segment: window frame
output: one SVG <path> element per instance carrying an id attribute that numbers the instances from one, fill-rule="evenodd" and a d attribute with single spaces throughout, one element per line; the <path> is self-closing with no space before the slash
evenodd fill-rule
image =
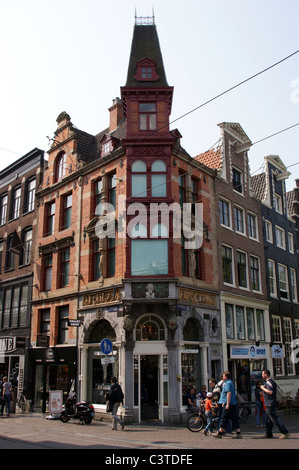
<path id="1" fill-rule="evenodd" d="M 223 283 L 227 285 L 234 286 L 235 284 L 234 263 L 234 251 L 232 247 L 224 244 L 221 245 L 221 249 L 222 269 Z M 230 270 L 229 268 L 231 282 L 227 280 L 226 276 L 224 275 L 227 270 L 226 268 L 224 271 L 225 265 L 224 267 L 224 262 L 227 262 L 230 266 Z M 225 259 L 223 255 L 223 250 L 225 250 L 225 254 L 227 254 L 227 250 L 230 250 L 231 255 L 231 259 L 226 256 Z"/>
<path id="2" fill-rule="evenodd" d="M 139 131 L 144 132 L 152 132 L 157 130 L 157 103 L 153 101 L 149 102 L 139 102 L 138 105 L 138 113 Z M 154 108 L 150 109 L 150 107 L 151 106 Z M 143 107 L 145 109 L 140 109 Z"/>
<path id="3" fill-rule="evenodd" d="M 232 178 L 233 190 L 239 194 L 243 195 L 243 190 L 244 186 L 243 179 L 243 172 L 237 168 L 233 167 L 232 170 Z M 234 178 L 237 174 L 240 178 L 238 179 Z"/>
<path id="4" fill-rule="evenodd" d="M 62 207 L 61 222 L 60 231 L 66 230 L 70 228 L 72 223 L 72 203 L 73 205 L 72 196 L 72 192 L 69 193 L 62 196 Z"/>
<path id="5" fill-rule="evenodd" d="M 1 195 L 0 201 L 0 224 L 1 226 L 6 224 L 8 212 L 8 193 L 5 193 Z M 6 200 L 4 204 L 3 202 L 4 198 Z"/>
<path id="6" fill-rule="evenodd" d="M 248 228 L 248 237 L 253 240 L 257 241 L 259 240 L 258 233 L 258 220 L 257 215 L 251 212 L 248 212 L 247 216 Z M 255 221 L 254 222 L 254 223 L 251 222 Z"/>
<path id="7" fill-rule="evenodd" d="M 65 177 L 66 173 L 66 153 L 64 152 L 60 152 L 56 158 L 55 167 L 55 182 L 59 182 Z"/>
<path id="8" fill-rule="evenodd" d="M 250 257 L 250 272 L 251 290 L 255 292 L 261 292 L 261 265 L 260 258 L 256 256 L 251 254 Z M 256 262 L 258 266 L 254 266 L 252 265 L 252 261 Z M 256 290 L 255 285 L 257 281 L 258 285 Z M 256 277 L 255 273 L 256 274 L 258 275 Z"/>
<path id="9" fill-rule="evenodd" d="M 21 207 L 22 187 L 19 185 L 12 189 L 11 196 L 12 194 L 11 201 L 11 209 L 10 220 L 14 220 L 18 218 L 19 218 L 21 209 Z"/>
<path id="10" fill-rule="evenodd" d="M 231 202 L 227 200 L 220 198 L 219 199 L 219 211 L 220 225 L 223 227 L 231 229 L 232 228 L 231 211 Z M 223 210 L 224 208 L 228 209 L 227 211 Z M 227 221 L 228 223 L 225 222 Z"/>
<path id="11" fill-rule="evenodd" d="M 241 207 L 236 205 L 235 204 L 234 209 L 235 229 L 236 233 L 244 235 L 246 235 L 245 220 L 245 209 Z M 242 225 L 242 230 L 240 230 L 240 225 Z M 240 219 L 239 215 L 240 213 L 242 217 Z"/>

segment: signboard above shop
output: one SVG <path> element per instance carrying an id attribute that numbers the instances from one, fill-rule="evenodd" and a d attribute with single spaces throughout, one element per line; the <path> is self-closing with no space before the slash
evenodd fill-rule
<path id="1" fill-rule="evenodd" d="M 250 345 L 230 345 L 230 358 L 233 359 L 266 359 L 267 357 L 267 347 L 265 346 L 260 346 L 252 345 L 248 344 Z"/>

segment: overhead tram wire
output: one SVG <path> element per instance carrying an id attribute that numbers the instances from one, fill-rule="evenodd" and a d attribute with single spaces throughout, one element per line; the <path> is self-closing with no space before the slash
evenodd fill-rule
<path id="1" fill-rule="evenodd" d="M 295 124 L 263 138 L 253 143 L 252 146 L 257 144 L 276 135 L 291 129 L 299 125 L 299 122 Z M 208 196 L 205 196 L 198 200 L 194 201 L 194 203 L 200 202 L 201 204 L 204 200 L 208 200 L 214 197 L 219 196 L 220 193 L 216 193 Z M 298 162 L 292 164 L 286 167 L 287 169 L 293 166 L 295 166 L 299 164 L 299 160 Z M 263 167 L 263 163 L 259 168 L 252 173 L 251 176 L 261 169 Z M 228 189 L 221 192 L 221 196 L 222 195 L 227 191 L 227 192 L 231 191 L 231 188 L 228 188 Z M 90 215 L 86 215 L 88 216 L 82 217 L 82 223 L 84 219 L 89 219 L 90 221 Z M 21 242 L 20 245 L 16 245 L 15 248 L 19 247 L 20 246 L 24 248 L 25 244 Z M 190 172 L 189 170 L 181 175 L 186 175 L 191 173 Z M 152 189 L 162 185 L 160 184 L 153 187 L 148 188 Z M 167 180 L 163 185 L 172 180 Z M 77 219 L 73 222 L 77 222 L 80 220 L 78 219 Z M 129 200 L 133 197 L 128 197 L 127 200 Z M 219 140 L 215 143 L 218 144 Z M 212 148 L 210 147 L 209 151 Z"/>
<path id="2" fill-rule="evenodd" d="M 221 97 L 237 88 L 255 78 L 259 76 L 277 66 L 299 53 L 299 49 L 280 60 L 258 72 L 245 79 L 229 88 L 222 92 L 216 95 L 212 98 L 202 103 L 196 107 L 188 111 L 177 118 L 169 122 L 169 124 L 164 125 L 158 129 L 155 130 L 147 136 L 136 140 L 136 143 L 139 143 L 151 136 L 154 135 L 165 128 L 183 118 L 191 114 L 201 108 Z"/>
<path id="3" fill-rule="evenodd" d="M 210 99 L 180 116 L 167 124 L 152 132 L 149 136 L 153 135 L 166 127 L 189 115 L 199 109 L 221 97 L 233 90 L 248 82 L 253 79 L 266 72 L 279 65 L 290 58 L 299 53 L 299 49 L 280 60 L 260 71 L 245 79 L 233 86 L 229 88 Z M 22 155 L 18 153 L 7 149 L 6 149 L 0 147 L 1 150 Z M 137 143 L 141 142 L 146 138 L 144 137 L 137 140 Z"/>

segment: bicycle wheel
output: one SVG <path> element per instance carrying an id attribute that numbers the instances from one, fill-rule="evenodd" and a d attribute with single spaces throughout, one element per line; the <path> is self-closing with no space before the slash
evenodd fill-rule
<path id="1" fill-rule="evenodd" d="M 245 424 L 247 421 L 249 416 L 249 412 L 248 408 L 243 408 L 240 414 L 240 415 L 239 419 L 241 424 Z"/>
<path id="2" fill-rule="evenodd" d="M 204 420 L 202 416 L 202 415 L 195 413 L 193 414 L 191 414 L 187 419 L 187 428 L 192 432 L 198 432 L 203 428 L 204 424 Z"/>

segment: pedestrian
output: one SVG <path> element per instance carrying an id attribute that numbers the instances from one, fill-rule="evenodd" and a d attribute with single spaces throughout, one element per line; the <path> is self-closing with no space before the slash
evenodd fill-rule
<path id="1" fill-rule="evenodd" d="M 242 436 L 239 424 L 237 403 L 236 396 L 235 388 L 231 379 L 231 375 L 229 371 L 223 372 L 223 378 L 224 382 L 219 402 L 222 403 L 222 415 L 219 429 L 215 437 L 222 438 L 222 436 L 226 431 L 229 420 L 231 420 L 232 424 L 232 430 L 236 430 L 236 434 L 231 438 L 238 439 L 242 438 Z"/>
<path id="2" fill-rule="evenodd" d="M 213 433 L 212 411 L 212 400 L 213 394 L 210 392 L 208 392 L 205 401 L 205 415 L 207 420 L 207 424 L 203 432 L 204 432 L 205 435 L 208 435 L 208 431 L 209 433 Z"/>
<path id="3" fill-rule="evenodd" d="M 188 410 L 193 413 L 195 413 L 199 411 L 199 406 L 197 406 L 196 401 L 196 395 L 195 388 L 193 387 L 191 387 L 189 392 L 187 396 L 188 404 Z"/>
<path id="4" fill-rule="evenodd" d="M 201 390 L 200 392 L 196 394 L 196 397 L 199 401 L 199 403 L 203 403 L 206 398 L 207 394 L 207 389 L 205 385 L 203 385 Z"/>
<path id="5" fill-rule="evenodd" d="M 120 404 L 123 404 L 124 396 L 122 389 L 115 376 L 113 376 L 111 380 L 111 385 L 110 390 L 108 395 L 109 399 L 112 403 L 112 430 L 117 430 L 117 424 L 118 422 L 121 426 L 122 431 L 124 428 L 124 420 L 118 417 L 117 414 Z"/>
<path id="6" fill-rule="evenodd" d="M 266 423 L 266 415 L 265 410 L 263 393 L 261 389 L 261 385 L 262 385 L 261 381 L 257 381 L 255 391 L 255 399 L 256 419 L 256 427 L 260 427 L 264 425 L 265 427 Z M 262 416 L 263 425 L 260 425 L 260 419 Z"/>
<path id="7" fill-rule="evenodd" d="M 6 409 L 7 417 L 9 417 L 10 413 L 10 404 L 11 398 L 12 386 L 11 382 L 9 382 L 7 377 L 3 377 L 3 384 L 2 401 L 1 412 L 1 416 L 3 416 L 4 408 L 6 403 Z"/>
<path id="8" fill-rule="evenodd" d="M 266 431 L 265 438 L 272 438 L 273 436 L 272 430 L 274 425 L 278 428 L 281 433 L 280 439 L 284 439 L 290 437 L 289 433 L 287 429 L 278 415 L 278 405 L 276 400 L 277 390 L 277 385 L 273 379 L 271 379 L 271 375 L 269 370 L 264 370 L 262 374 L 263 379 L 266 380 L 265 384 L 260 387 L 264 394 L 264 400 L 266 408 Z"/>

